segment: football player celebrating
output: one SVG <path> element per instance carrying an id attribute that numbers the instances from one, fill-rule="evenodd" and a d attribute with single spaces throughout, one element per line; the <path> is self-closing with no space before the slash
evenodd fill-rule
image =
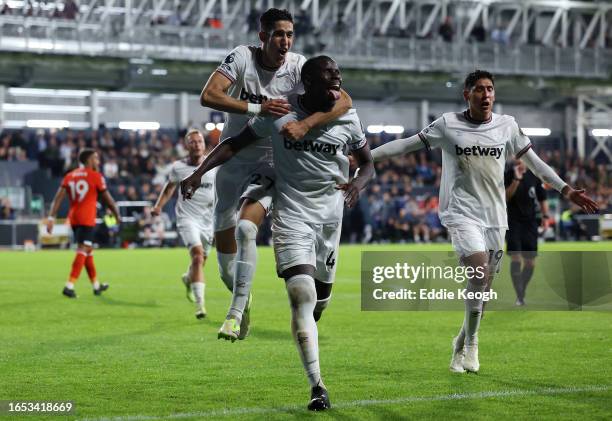
<path id="1" fill-rule="evenodd" d="M 53 228 L 56 214 L 63 199 L 67 194 L 70 204 L 70 208 L 68 216 L 77 244 L 77 248 L 69 278 L 62 292 L 66 297 L 76 298 L 74 286 L 79 277 L 83 267 L 85 265 L 95 295 L 99 295 L 110 287 L 107 283 L 99 284 L 93 257 L 93 242 L 98 194 L 101 194 L 102 200 L 109 208 L 119 224 L 121 219 L 117 206 L 107 189 L 104 178 L 99 171 L 100 161 L 98 154 L 94 149 L 86 148 L 80 151 L 78 159 L 80 167 L 66 174 L 52 202 L 47 221 L 47 232 L 51 235 Z"/>
<path id="2" fill-rule="evenodd" d="M 596 203 L 585 195 L 584 190 L 575 190 L 566 183 L 545 163 L 534 153 L 530 140 L 520 129 L 513 117 L 492 112 L 495 97 L 494 76 L 487 71 L 477 70 L 467 76 L 464 83 L 463 95 L 469 107 L 464 112 L 446 113 L 416 135 L 390 142 L 373 150 L 372 155 L 376 162 L 425 148 L 429 149 L 438 147 L 442 148 L 442 177 L 440 185 L 440 197 L 439 212 L 441 222 L 448 230 L 455 251 L 463 265 L 473 268 L 474 275 L 467 283 L 464 321 L 458 335 L 453 341 L 453 350 L 450 369 L 455 372 L 479 372 L 478 348 L 478 331 L 483 308 L 482 293 L 491 284 L 494 274 L 499 271 L 503 250 L 504 237 L 507 229 L 506 194 L 504 187 L 504 173 L 506 160 L 511 157 L 523 160 L 528 168 L 541 180 L 554 188 L 567 199 L 580 206 L 585 212 L 592 213 L 597 211 Z"/>
<path id="3" fill-rule="evenodd" d="M 177 228 L 184 244 L 188 247 L 191 259 L 187 273 L 183 274 L 182 280 L 187 290 L 187 298 L 196 304 L 196 318 L 201 319 L 207 315 L 204 302 L 205 282 L 203 269 L 213 241 L 212 212 L 214 197 L 213 186 L 215 173 L 211 172 L 202 177 L 200 187 L 190 202 L 179 198 L 176 203 L 175 210 L 177 221 Z M 159 215 L 163 207 L 173 195 L 177 185 L 181 180 L 191 174 L 195 168 L 201 164 L 204 159 L 206 148 L 202 133 L 197 130 L 189 130 L 184 139 L 186 148 L 188 152 L 188 157 L 173 163 L 169 175 L 169 180 L 164 186 L 152 210 L 152 215 Z"/>
<path id="4" fill-rule="evenodd" d="M 270 139 L 260 139 L 244 148 L 230 161 L 219 167 L 215 181 L 214 227 L 218 261 L 221 278 L 233 295 L 229 311 L 218 333 L 223 338 L 235 338 L 235 332 L 240 331 L 240 339 L 244 339 L 248 333 L 251 301 L 250 294 L 257 258 L 256 239 L 258 229 L 270 207 L 275 183 L 275 173 L 272 163 Z M 293 18 L 289 11 L 272 8 L 261 14 L 259 38 L 262 46 L 239 46 L 232 50 L 206 83 L 201 94 L 201 105 L 228 113 L 221 138 L 238 135 L 251 116 L 281 116 L 289 112 L 290 106 L 286 100 L 287 95 L 303 91 L 299 72 L 306 58 L 290 51 L 294 39 Z M 317 112 L 307 116 L 302 120 L 289 122 L 282 128 L 287 138 L 301 138 L 310 128 L 320 127 L 346 113 L 351 108 L 351 100 L 343 90 L 333 109 L 326 112 Z M 237 222 L 236 212 L 242 200 Z"/>
<path id="5" fill-rule="evenodd" d="M 341 75 L 336 63 L 329 57 L 320 56 L 309 59 L 303 66 L 301 74 L 305 89 L 304 95 L 291 95 L 288 99 L 293 111 L 282 118 L 254 117 L 239 134 L 224 141 L 211 153 L 193 174 L 181 182 L 181 192 L 187 198 L 191 197 L 198 187 L 201 175 L 230 159 L 235 154 L 262 138 L 272 137 L 274 166 L 277 174 L 273 213 L 273 240 L 278 275 L 284 279 L 291 307 L 293 336 L 311 387 L 311 399 L 308 405 L 309 410 L 324 410 L 330 407 L 329 397 L 321 377 L 319 362 L 317 319 L 329 302 L 336 268 L 344 202 L 351 208 L 357 202 L 360 192 L 374 175 L 374 168 L 369 148 L 358 117 L 355 110 L 351 110 L 322 129 L 308 132 L 302 141 L 293 141 L 283 136 L 282 129 L 287 122 L 302 119 L 315 112 L 329 111 L 340 97 Z M 349 162 L 346 150 L 351 151 L 359 167 L 359 175 L 348 182 Z"/>

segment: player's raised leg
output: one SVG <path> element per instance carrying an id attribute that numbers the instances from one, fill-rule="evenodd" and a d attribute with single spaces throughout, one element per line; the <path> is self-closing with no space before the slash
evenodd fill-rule
<path id="1" fill-rule="evenodd" d="M 246 338 L 249 332 L 251 297 L 251 288 L 257 261 L 257 253 L 256 240 L 259 226 L 262 222 L 267 212 L 263 204 L 250 198 L 245 198 L 241 207 L 240 215 L 235 234 L 237 251 L 234 269 L 233 290 L 232 300 L 228 314 L 219 332 L 218 337 L 233 340 Z"/>

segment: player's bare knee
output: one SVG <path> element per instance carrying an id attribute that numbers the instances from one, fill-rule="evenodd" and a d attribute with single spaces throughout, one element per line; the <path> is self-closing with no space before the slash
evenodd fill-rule
<path id="1" fill-rule="evenodd" d="M 261 225 L 266 215 L 266 210 L 263 205 L 259 202 L 255 200 L 249 198 L 245 198 L 242 203 L 239 216 L 240 220 L 247 220 L 253 223 L 257 226 Z"/>
<path id="2" fill-rule="evenodd" d="M 205 261 L 205 257 L 203 249 L 201 246 L 193 246 L 190 251 L 192 263 L 192 265 L 197 266 L 201 266 L 203 265 Z"/>
<path id="3" fill-rule="evenodd" d="M 221 253 L 228 254 L 236 253 L 236 242 L 234 234 L 236 228 L 233 225 L 232 227 L 219 231 L 215 232 L 215 242 L 217 251 Z"/>
<path id="4" fill-rule="evenodd" d="M 476 286 L 483 286 L 487 284 L 490 270 L 488 263 L 488 256 L 486 252 L 478 252 L 471 255 L 462 257 L 462 261 L 465 266 L 469 268 L 468 281 Z"/>
<path id="5" fill-rule="evenodd" d="M 253 222 L 249 220 L 245 219 L 240 219 L 236 227 L 235 233 L 235 237 L 237 242 L 246 242 L 255 241 L 257 236 L 258 230 L 258 226 Z"/>
<path id="6" fill-rule="evenodd" d="M 333 285 L 332 283 L 323 282 L 316 279 L 315 280 L 315 287 L 317 296 L 317 300 L 324 300 L 328 299 L 331 295 L 331 293 Z"/>

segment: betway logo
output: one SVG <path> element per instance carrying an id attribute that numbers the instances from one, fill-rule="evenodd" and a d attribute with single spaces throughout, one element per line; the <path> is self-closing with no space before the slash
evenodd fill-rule
<path id="1" fill-rule="evenodd" d="M 243 88 L 242 87 L 240 94 L 240 100 L 245 100 L 251 103 L 258 104 L 262 104 L 264 100 L 267 101 L 268 97 L 264 95 L 258 95 L 250 93 Z"/>
<path id="2" fill-rule="evenodd" d="M 466 156 L 490 156 L 499 159 L 501 156 L 503 151 L 503 147 L 487 147 L 475 146 L 467 147 L 463 148 L 457 145 L 455 145 L 456 152 L 457 156 L 465 155 Z"/>
<path id="3" fill-rule="evenodd" d="M 308 152 L 320 152 L 330 154 L 335 156 L 340 145 L 335 145 L 327 144 L 316 142 L 309 140 L 304 140 L 300 142 L 288 140 L 289 139 L 284 138 L 284 147 L 289 150 L 301 151 Z"/>

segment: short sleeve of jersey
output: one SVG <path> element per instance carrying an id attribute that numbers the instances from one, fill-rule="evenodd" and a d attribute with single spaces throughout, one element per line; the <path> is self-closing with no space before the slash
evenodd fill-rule
<path id="1" fill-rule="evenodd" d="M 257 137 L 258 138 L 264 138 L 268 137 L 272 135 L 274 125 L 272 120 L 268 117 L 260 116 L 252 117 L 247 124 L 248 126 Z"/>
<path id="2" fill-rule="evenodd" d="M 169 182 L 173 183 L 177 183 L 181 181 L 179 178 L 179 177 L 178 173 L 176 169 L 177 164 L 176 162 L 172 164 L 170 170 L 168 174 L 168 178 Z"/>
<path id="3" fill-rule="evenodd" d="M 367 141 L 361 122 L 356 113 L 351 120 L 350 129 L 350 139 L 348 143 L 349 149 L 350 151 L 354 151 L 360 149 L 366 145 Z"/>
<path id="4" fill-rule="evenodd" d="M 440 117 L 422 130 L 418 135 L 428 149 L 436 148 L 440 146 L 445 135 L 445 131 L 446 125 L 444 117 Z"/>
<path id="5" fill-rule="evenodd" d="M 513 155 L 515 159 L 520 159 L 532 146 L 530 139 L 523 132 L 519 127 L 517 123 L 513 119 L 512 124 L 512 136 L 509 143 L 508 147 L 508 151 Z"/>
<path id="6" fill-rule="evenodd" d="M 61 186 L 62 187 L 67 188 L 68 186 L 68 175 L 69 174 L 65 175 L 62 181 Z"/>
<path id="7" fill-rule="evenodd" d="M 221 64 L 217 67 L 217 71 L 224 75 L 234 83 L 245 71 L 247 62 L 247 52 L 248 47 L 238 46 L 231 51 L 225 58 Z"/>
<path id="8" fill-rule="evenodd" d="M 100 192 L 106 191 L 107 189 L 106 183 L 105 179 L 102 174 L 98 173 L 96 173 L 95 182 L 97 191 Z"/>

